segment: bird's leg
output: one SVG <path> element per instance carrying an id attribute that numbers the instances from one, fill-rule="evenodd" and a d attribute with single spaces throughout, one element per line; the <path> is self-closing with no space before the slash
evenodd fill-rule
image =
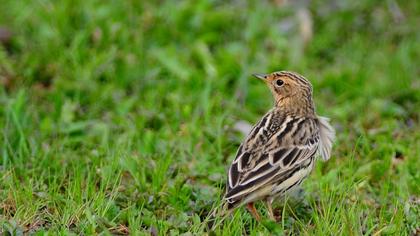
<path id="1" fill-rule="evenodd" d="M 253 203 L 253 202 L 249 203 L 248 202 L 247 206 L 246 206 L 249 211 L 255 219 L 256 219 L 259 223 L 261 219 Z"/>
<path id="2" fill-rule="evenodd" d="M 271 198 L 269 198 L 265 200 L 266 206 L 268 210 L 269 216 L 272 221 L 276 222 L 276 218 L 273 211 L 272 205 L 273 199 Z"/>

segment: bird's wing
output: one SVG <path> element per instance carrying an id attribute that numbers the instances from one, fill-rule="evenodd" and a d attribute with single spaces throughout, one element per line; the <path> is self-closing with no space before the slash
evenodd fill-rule
<path id="1" fill-rule="evenodd" d="M 327 161 L 330 158 L 331 154 L 332 145 L 334 141 L 335 137 L 335 132 L 334 128 L 330 125 L 329 120 L 328 118 L 319 116 L 317 117 L 320 133 L 320 142 L 319 149 L 318 151 L 320 156 L 323 161 Z"/>
<path id="2" fill-rule="evenodd" d="M 229 169 L 226 198 L 230 203 L 237 202 L 253 192 L 263 188 L 273 181 L 279 182 L 286 179 L 304 165 L 311 162 L 304 162 L 312 158 L 318 149 L 319 141 L 319 135 L 318 126 L 313 118 L 284 116 L 270 111 L 262 119 L 252 130 L 239 149 L 236 156 Z"/>

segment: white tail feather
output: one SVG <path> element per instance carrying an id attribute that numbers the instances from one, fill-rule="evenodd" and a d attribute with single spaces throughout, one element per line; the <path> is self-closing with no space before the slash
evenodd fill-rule
<path id="1" fill-rule="evenodd" d="M 335 132 L 334 128 L 330 125 L 329 120 L 329 118 L 318 116 L 320 133 L 320 144 L 318 150 L 319 154 L 321 157 L 323 161 L 327 161 L 330 158 L 332 146 L 335 139 Z"/>

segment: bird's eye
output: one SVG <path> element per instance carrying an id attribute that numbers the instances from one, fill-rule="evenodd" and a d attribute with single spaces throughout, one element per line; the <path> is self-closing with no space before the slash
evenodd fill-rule
<path id="1" fill-rule="evenodd" d="M 275 84 L 279 87 L 283 85 L 284 83 L 284 81 L 280 79 L 276 80 Z"/>

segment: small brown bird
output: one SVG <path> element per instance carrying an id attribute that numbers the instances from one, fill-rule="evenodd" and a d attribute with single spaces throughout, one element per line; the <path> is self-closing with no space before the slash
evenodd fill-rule
<path id="1" fill-rule="evenodd" d="M 253 217 L 259 221 L 260 217 L 254 206 L 254 202 L 261 200 L 265 201 L 270 218 L 275 221 L 272 205 L 274 199 L 281 196 L 294 187 L 299 185 L 312 171 L 317 155 L 324 161 L 329 160 L 333 142 L 335 138 L 335 132 L 329 123 L 329 118 L 317 116 L 315 112 L 312 96 L 312 87 L 309 81 L 299 74 L 285 71 L 268 74 L 254 74 L 254 76 L 264 81 L 270 89 L 275 99 L 275 105 L 253 128 L 240 146 L 228 172 L 227 190 L 225 198 L 229 210 L 246 204 Z"/>

